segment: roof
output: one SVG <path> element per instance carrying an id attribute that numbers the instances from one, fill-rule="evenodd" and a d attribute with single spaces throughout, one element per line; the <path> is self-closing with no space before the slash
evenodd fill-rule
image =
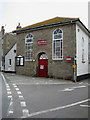
<path id="1" fill-rule="evenodd" d="M 79 18 L 75 18 L 61 17 L 56 17 L 48 20 L 42 21 L 44 22 L 39 22 L 35 24 L 34 24 L 21 28 L 14 31 L 13 32 L 21 31 L 26 30 L 30 28 L 35 28 L 35 27 L 48 25 L 54 23 L 62 22 L 74 20 L 77 20 Z"/>

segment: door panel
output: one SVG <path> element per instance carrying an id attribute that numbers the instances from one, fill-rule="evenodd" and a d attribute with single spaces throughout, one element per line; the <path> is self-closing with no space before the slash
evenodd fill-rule
<path id="1" fill-rule="evenodd" d="M 38 72 L 39 72 L 38 75 L 40 77 L 47 77 L 48 75 L 48 59 L 39 59 L 38 62 L 38 69 L 39 67 Z"/>

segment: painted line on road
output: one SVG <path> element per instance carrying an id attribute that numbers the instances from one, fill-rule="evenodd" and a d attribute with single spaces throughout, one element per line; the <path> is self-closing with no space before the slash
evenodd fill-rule
<path id="1" fill-rule="evenodd" d="M 10 95 L 11 94 L 12 94 L 10 90 L 9 92 L 6 93 Z"/>
<path id="2" fill-rule="evenodd" d="M 7 88 L 7 91 L 11 91 L 11 89 L 9 88 Z"/>
<path id="3" fill-rule="evenodd" d="M 17 91 L 17 94 L 22 94 L 21 91 Z"/>
<path id="4" fill-rule="evenodd" d="M 22 110 L 23 116 L 23 118 L 25 118 L 29 117 L 29 110 L 28 109 L 24 109 Z"/>
<path id="5" fill-rule="evenodd" d="M 17 85 L 14 85 L 14 88 L 17 88 Z"/>
<path id="6" fill-rule="evenodd" d="M 82 85 L 84 86 L 78 86 L 74 87 L 66 88 L 62 90 L 58 90 L 61 91 L 69 92 L 67 91 L 73 91 L 74 89 L 83 88 L 88 87 L 86 86 Z"/>
<path id="7" fill-rule="evenodd" d="M 86 107 L 86 108 L 90 107 L 90 105 L 79 105 L 82 107 Z"/>
<path id="8" fill-rule="evenodd" d="M 78 105 L 85 102 L 90 101 L 90 99 L 85 99 L 87 100 L 84 100 L 74 103 L 63 106 L 58 107 L 54 108 L 41 111 L 33 113 L 31 113 L 27 116 L 30 117 L 37 116 L 38 115 L 50 112 L 52 112 L 63 109 L 75 106 L 76 105 Z M 25 116 L 20 117 L 23 118 L 25 118 Z"/>
<path id="9" fill-rule="evenodd" d="M 19 91 L 19 88 L 15 88 L 16 91 Z"/>
<path id="10" fill-rule="evenodd" d="M 25 101 L 21 101 L 21 103 L 20 101 L 21 107 L 26 107 L 26 102 Z"/>
<path id="11" fill-rule="evenodd" d="M 73 83 L 63 83 L 65 82 L 61 83 L 50 83 L 46 82 L 44 83 L 15 83 L 18 85 L 56 85 L 69 84 L 75 84 Z"/>

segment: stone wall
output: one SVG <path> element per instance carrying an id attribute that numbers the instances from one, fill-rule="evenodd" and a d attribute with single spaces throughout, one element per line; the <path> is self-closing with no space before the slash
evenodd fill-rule
<path id="1" fill-rule="evenodd" d="M 73 75 L 73 69 L 72 67 L 73 63 L 73 59 L 69 64 L 66 60 L 66 58 L 69 54 L 72 58 L 73 56 L 73 48 L 72 31 L 72 24 L 69 24 L 65 25 L 61 25 L 50 27 L 45 28 L 41 29 L 34 30 L 30 31 L 27 32 L 27 31 L 20 33 L 18 33 L 17 38 L 17 56 L 21 55 L 22 57 L 23 55 L 25 59 L 25 36 L 29 33 L 33 34 L 34 38 L 33 49 L 33 61 L 25 61 L 24 59 L 24 66 L 16 66 L 16 73 L 18 74 L 22 74 L 32 76 L 37 76 L 38 74 L 38 55 L 43 52 L 48 56 L 48 76 L 51 77 L 57 78 L 72 79 Z M 63 60 L 52 60 L 52 47 L 53 31 L 57 28 L 58 28 L 62 29 L 63 33 Z M 38 40 L 47 40 L 47 45 L 42 45 L 38 46 L 37 43 Z M 74 25 L 74 39 L 76 36 L 75 29 L 76 29 Z"/>

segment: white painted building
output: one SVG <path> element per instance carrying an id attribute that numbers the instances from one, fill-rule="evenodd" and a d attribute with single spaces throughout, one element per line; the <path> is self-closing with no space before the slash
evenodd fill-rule
<path id="1" fill-rule="evenodd" d="M 76 54 L 77 62 L 76 60 L 77 64 L 77 76 L 89 75 L 87 74 L 90 73 L 90 71 L 88 71 L 89 63 L 88 54 L 89 50 L 88 47 L 89 43 L 88 45 L 89 41 L 89 35 L 88 31 L 83 27 L 85 26 L 83 26 L 79 24 L 79 26 L 77 23 L 76 28 Z"/>
<path id="2" fill-rule="evenodd" d="M 15 64 L 16 50 L 16 44 L 14 44 L 14 45 L 10 50 L 5 56 L 5 72 L 15 72 Z"/>

